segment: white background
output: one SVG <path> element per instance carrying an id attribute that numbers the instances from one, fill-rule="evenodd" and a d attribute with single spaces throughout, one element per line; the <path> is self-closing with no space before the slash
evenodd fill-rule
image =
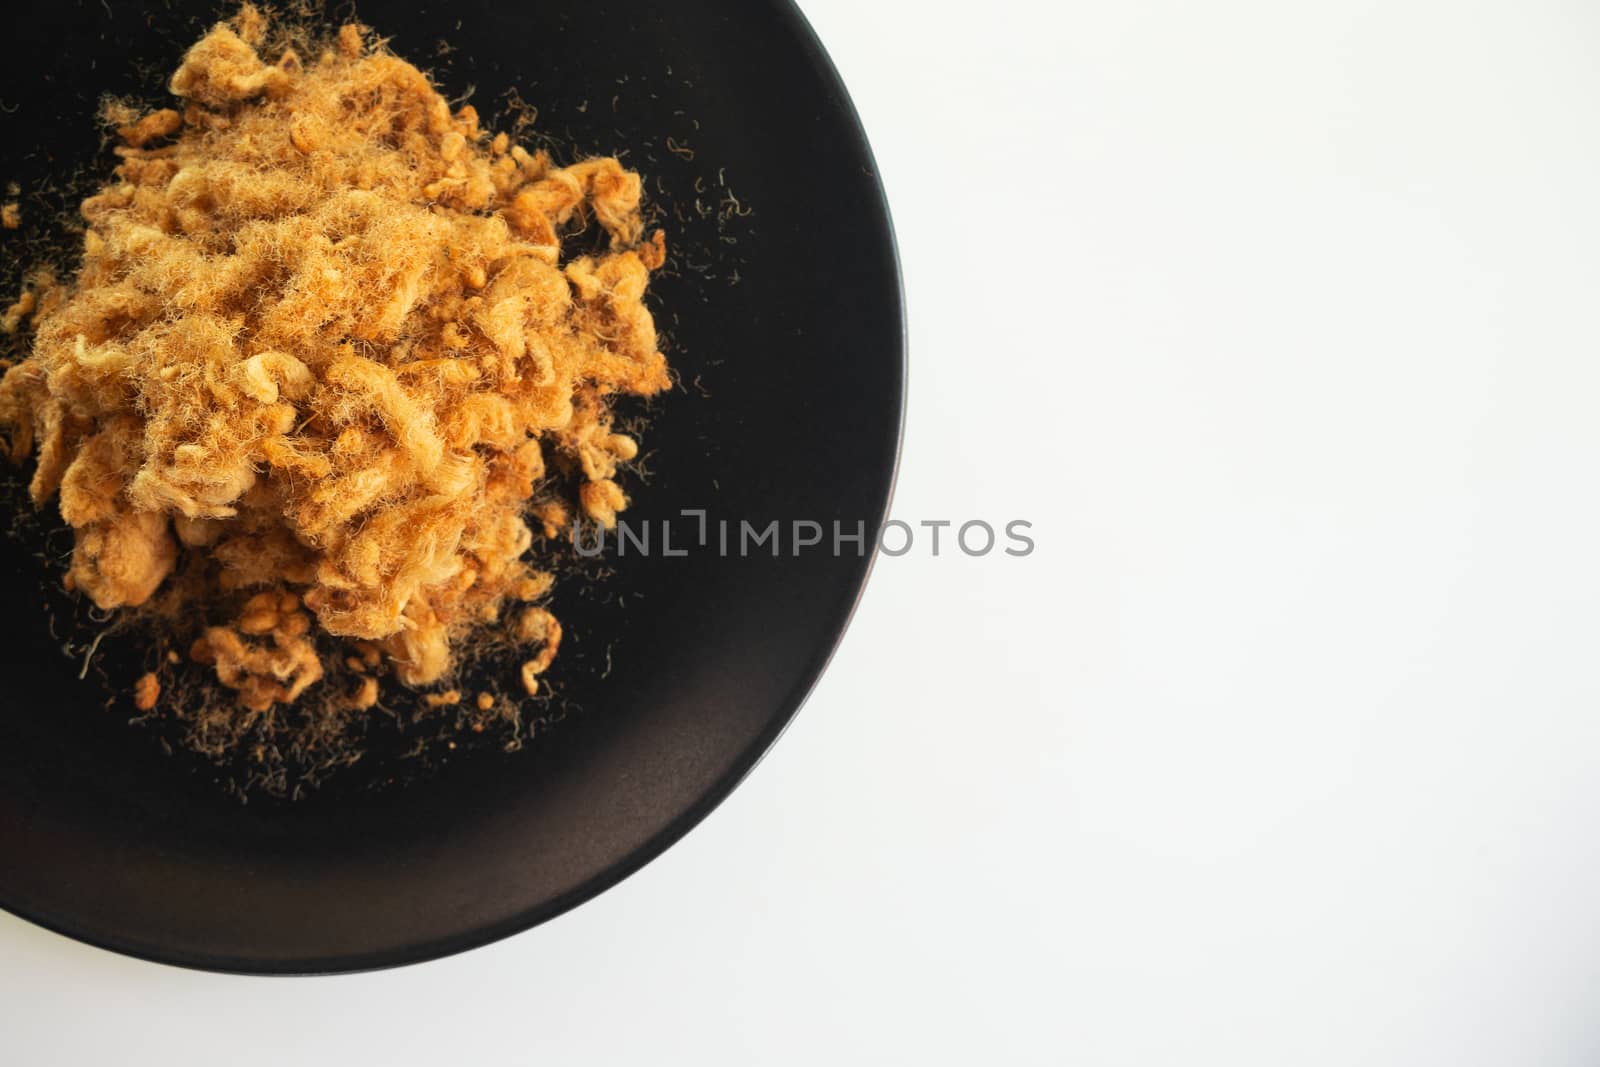
<path id="1" fill-rule="evenodd" d="M 680 846 L 614 891 L 543 928 L 465 956 L 391 973 L 336 979 L 254 981 L 167 969 L 101 953 L 0 915 L 0 1059 L 31 1064 L 531 1063 L 566 1064 L 1580 1065 L 1600 1061 L 1600 785 L 1597 359 L 1600 12 L 1585 2 L 1154 0 L 952 3 L 810 0 L 804 4 L 856 95 L 897 214 L 911 311 L 913 372 L 898 517 L 1034 521 L 1039 550 L 1027 560 L 913 554 L 882 561 L 843 649 L 798 722 L 743 788 Z"/>

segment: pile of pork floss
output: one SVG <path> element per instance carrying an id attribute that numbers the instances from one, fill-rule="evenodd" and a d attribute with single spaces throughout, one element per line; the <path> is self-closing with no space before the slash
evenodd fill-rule
<path id="1" fill-rule="evenodd" d="M 614 475 L 638 451 L 634 439 L 612 431 L 612 399 L 663 391 L 670 378 L 643 295 L 665 252 L 661 233 L 643 234 L 640 178 L 609 157 L 563 167 L 481 130 L 472 107 L 453 110 L 420 71 L 347 26 L 319 44 L 267 46 L 276 31 L 249 7 L 193 45 L 169 83 L 181 106 L 149 113 L 108 106 L 120 142 L 114 179 L 81 205 L 87 226 L 77 276 L 58 285 L 37 276 L 0 326 L 32 330 L 31 347 L 0 383 L 0 414 L 15 459 L 37 456 L 30 491 L 38 505 L 55 498 L 76 539 L 66 583 L 103 609 L 136 609 L 159 626 L 195 626 L 182 651 L 215 676 L 241 714 L 261 714 L 306 698 L 349 711 L 372 707 L 385 675 L 413 688 L 447 684 L 464 646 L 482 636 L 523 646 L 521 684 L 532 693 L 559 644 L 560 625 L 541 605 L 552 578 L 528 562 L 535 527 L 553 539 L 579 514 L 609 527 L 626 501 Z M 157 678 L 138 684 L 141 707 L 160 699 Z M 580 232 L 593 254 L 562 254 Z"/>

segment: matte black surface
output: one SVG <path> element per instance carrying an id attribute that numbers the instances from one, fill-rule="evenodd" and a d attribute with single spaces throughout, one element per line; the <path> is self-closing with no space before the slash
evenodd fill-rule
<path id="1" fill-rule="evenodd" d="M 322 972 L 398 965 L 473 947 L 544 920 L 616 883 L 675 841 L 727 794 L 779 734 L 821 671 L 862 587 L 871 557 L 827 552 L 723 559 L 713 552 L 621 559 L 606 587 L 626 608 L 557 591 L 576 663 L 611 657 L 610 673 L 575 671 L 566 693 L 580 708 L 513 757 L 489 753 L 453 762 L 432 779 L 389 792 L 315 795 L 300 804 L 237 804 L 200 777 L 178 773 L 148 734 L 127 726 L 127 704 L 104 710 L 105 691 L 64 656 L 38 604 L 40 562 L 0 539 L 5 687 L 0 716 L 0 904 L 19 915 L 103 947 L 176 964 L 247 972 Z M 903 387 L 903 317 L 892 235 L 868 148 L 840 82 L 800 16 L 785 0 L 586 0 L 582 3 L 361 4 L 360 15 L 457 95 L 471 87 L 487 122 L 508 88 L 542 109 L 538 127 L 583 151 L 625 151 L 661 205 L 680 271 L 657 282 L 654 301 L 685 387 L 655 405 L 646 438 L 652 478 L 631 486 L 635 518 L 663 519 L 697 506 L 728 519 L 866 522 L 869 543 L 887 507 L 898 443 Z M 63 167 L 109 168 L 89 118 L 99 92 L 147 89 L 218 12 L 212 5 L 143 8 L 91 0 L 38 6 L 8 24 L 8 62 L 0 75 L 0 181 L 19 180 L 30 193 Z M 13 263 L 31 254 L 26 230 L 0 234 L 0 253 Z M 729 188 L 750 216 L 725 212 Z"/>

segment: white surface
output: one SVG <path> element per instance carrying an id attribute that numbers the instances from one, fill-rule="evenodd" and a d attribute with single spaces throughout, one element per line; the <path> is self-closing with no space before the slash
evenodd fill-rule
<path id="1" fill-rule="evenodd" d="M 805 5 L 852 87 L 878 151 L 903 243 L 915 355 L 899 517 L 1033 519 L 1040 548 L 1030 559 L 884 559 L 844 648 L 796 726 L 738 794 L 683 843 L 618 889 L 541 929 L 466 956 L 397 972 L 343 979 L 246 981 L 122 960 L 0 917 L 0 1059 L 32 1064 L 518 1063 L 1579 1065 L 1600 1057 L 1594 998 L 1600 976 L 1600 771 L 1597 367 L 1599 14 L 1579 2 L 1249 3 L 810 0 Z"/>

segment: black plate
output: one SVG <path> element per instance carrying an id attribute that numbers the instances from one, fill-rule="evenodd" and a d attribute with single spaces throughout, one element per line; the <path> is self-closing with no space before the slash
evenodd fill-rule
<path id="1" fill-rule="evenodd" d="M 603 596 L 556 595 L 574 650 L 563 692 L 575 709 L 514 757 L 492 752 L 462 757 L 408 788 L 316 793 L 299 803 L 237 803 L 168 757 L 79 669 L 37 609 L 39 562 L 3 541 L 5 707 L 0 715 L 0 906 L 92 944 L 165 962 L 232 971 L 282 973 L 343 971 L 405 964 L 470 948 L 533 926 L 608 888 L 661 852 L 721 802 L 778 736 L 822 671 L 864 584 L 871 556 L 787 549 L 784 557 L 721 558 L 716 551 L 620 560 Z M 626 161 L 648 173 L 684 269 L 656 285 L 656 305 L 685 387 L 656 405 L 646 439 L 653 476 L 633 489 L 635 519 L 662 520 L 694 507 L 730 519 L 866 523 L 869 544 L 886 511 L 898 446 L 904 369 L 901 295 L 890 223 L 865 138 L 838 77 L 798 11 L 782 0 L 591 0 L 510 5 L 362 3 L 359 14 L 456 94 L 471 87 L 486 120 L 510 87 L 541 108 L 540 128 L 582 151 L 627 151 Z M 212 5 L 153 7 L 83 1 L 31 7 L 28 19 L 12 20 L 0 90 L 1 181 L 19 179 L 29 192 L 64 167 L 110 165 L 91 128 L 97 94 L 148 87 L 218 13 Z M 27 256 L 27 229 L 0 234 L 7 260 Z M 754 214 L 729 215 L 726 189 Z M 677 536 L 695 533 L 694 520 L 677 519 Z M 24 196 L 31 219 L 45 207 Z"/>

